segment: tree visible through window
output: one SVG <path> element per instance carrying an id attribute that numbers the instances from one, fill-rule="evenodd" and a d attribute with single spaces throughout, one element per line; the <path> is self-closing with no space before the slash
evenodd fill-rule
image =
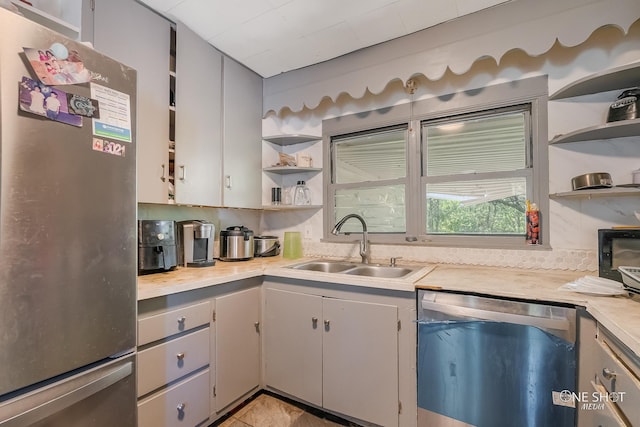
<path id="1" fill-rule="evenodd" d="M 530 139 L 529 124 L 530 115 L 528 104 L 502 110 L 476 113 L 467 117 L 456 117 L 422 122 L 423 179 L 425 187 L 426 212 L 425 233 L 431 234 L 524 235 L 527 187 L 531 185 Z"/>

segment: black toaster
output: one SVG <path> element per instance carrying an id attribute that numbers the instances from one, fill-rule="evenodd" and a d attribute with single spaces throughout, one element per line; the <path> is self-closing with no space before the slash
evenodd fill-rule
<path id="1" fill-rule="evenodd" d="M 617 121 L 635 119 L 640 117 L 640 88 L 635 88 L 633 89 L 626 90 L 618 96 L 618 100 L 613 103 L 609 108 L 607 119 L 607 122 L 613 122 Z"/>

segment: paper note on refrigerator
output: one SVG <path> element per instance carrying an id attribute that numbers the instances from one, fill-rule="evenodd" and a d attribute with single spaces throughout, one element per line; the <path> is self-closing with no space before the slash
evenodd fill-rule
<path id="1" fill-rule="evenodd" d="M 129 142 L 132 142 L 130 95 L 107 87 L 92 83 L 91 86 L 91 98 L 98 101 L 100 112 L 100 118 L 93 118 L 93 134 L 97 136 Z"/>

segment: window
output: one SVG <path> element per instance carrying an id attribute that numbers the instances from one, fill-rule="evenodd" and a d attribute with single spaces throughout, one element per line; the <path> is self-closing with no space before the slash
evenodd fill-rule
<path id="1" fill-rule="evenodd" d="M 333 237 L 326 232 L 346 214 L 357 213 L 366 220 L 371 241 L 381 243 L 415 242 L 419 244 L 456 246 L 521 248 L 525 246 L 525 212 L 527 200 L 538 203 L 543 220 L 542 242 L 548 246 L 548 227 L 543 224 L 548 212 L 548 175 L 546 115 L 547 85 L 545 76 L 490 87 L 468 93 L 464 92 L 418 102 L 412 107 L 398 106 L 383 110 L 323 121 L 324 140 L 330 172 L 326 172 L 325 239 L 340 241 L 344 236 Z M 356 221 L 345 224 L 343 232 L 360 232 L 361 225 Z"/>
<path id="2" fill-rule="evenodd" d="M 357 134 L 337 136 L 331 140 L 333 174 L 332 183 L 334 223 L 349 213 L 358 213 L 366 219 L 369 232 L 380 233 L 406 233 L 405 193 L 407 186 L 406 148 L 407 144 L 407 125 L 402 126 L 386 129 L 379 129 Z M 344 224 L 343 231 L 348 232 L 361 230 L 361 225 L 357 222 Z"/>
<path id="3" fill-rule="evenodd" d="M 470 115 L 423 122 L 421 127 L 423 184 L 426 208 L 425 233 L 429 235 L 487 235 L 524 236 L 527 189 L 532 187 L 530 121 L 529 104 L 492 111 L 486 111 Z"/>

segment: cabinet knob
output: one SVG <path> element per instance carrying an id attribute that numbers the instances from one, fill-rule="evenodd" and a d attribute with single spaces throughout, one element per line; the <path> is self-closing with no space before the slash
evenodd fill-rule
<path id="1" fill-rule="evenodd" d="M 328 320 L 324 320 L 325 329 L 326 328 L 328 329 L 330 326 L 330 321 Z"/>
<path id="2" fill-rule="evenodd" d="M 183 402 L 183 403 L 178 404 L 176 408 L 178 412 L 183 413 L 186 407 L 186 403 Z"/>
<path id="3" fill-rule="evenodd" d="M 255 322 L 254 325 L 255 328 L 258 333 L 260 332 L 260 322 Z"/>
<path id="4" fill-rule="evenodd" d="M 185 353 L 179 353 L 177 354 L 176 355 L 177 359 L 180 361 L 184 360 L 185 356 Z"/>
<path id="5" fill-rule="evenodd" d="M 611 380 L 616 378 L 617 374 L 616 372 L 611 370 L 607 368 L 604 368 L 602 373 L 604 378 L 608 380 Z"/>

